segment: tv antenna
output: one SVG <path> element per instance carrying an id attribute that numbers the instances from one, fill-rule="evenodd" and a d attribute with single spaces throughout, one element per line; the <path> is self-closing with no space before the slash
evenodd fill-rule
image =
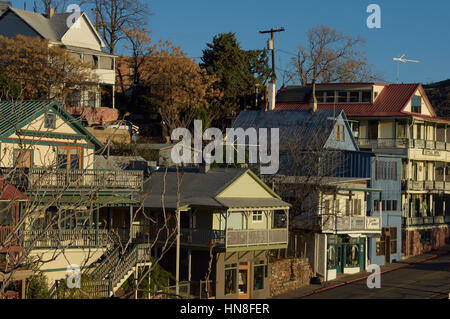
<path id="1" fill-rule="evenodd" d="M 394 61 L 397 61 L 397 85 L 399 82 L 399 68 L 400 62 L 404 63 L 411 62 L 417 63 L 421 62 L 417 60 L 413 60 L 405 59 L 406 54 L 404 54 L 397 58 L 393 58 Z"/>

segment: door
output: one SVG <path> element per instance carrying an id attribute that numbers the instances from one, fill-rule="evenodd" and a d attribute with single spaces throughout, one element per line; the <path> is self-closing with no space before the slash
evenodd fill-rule
<path id="1" fill-rule="evenodd" d="M 250 262 L 242 262 L 239 264 L 238 283 L 238 298 L 241 299 L 249 299 L 250 273 Z"/>
<path id="2" fill-rule="evenodd" d="M 82 174 L 78 170 L 82 168 L 82 158 L 81 154 L 82 152 L 81 147 L 69 147 L 64 146 L 58 148 L 57 162 L 57 167 L 65 171 L 58 172 L 58 178 L 60 182 L 70 182 L 72 183 L 78 181 Z"/>
<path id="3" fill-rule="evenodd" d="M 345 258 L 343 251 L 344 251 L 343 246 L 344 245 L 337 245 L 336 248 L 337 248 L 337 252 L 336 257 L 337 257 L 336 262 L 336 269 L 337 273 L 343 273 Z"/>

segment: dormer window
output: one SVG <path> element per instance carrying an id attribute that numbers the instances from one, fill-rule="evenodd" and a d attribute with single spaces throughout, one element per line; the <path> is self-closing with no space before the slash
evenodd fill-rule
<path id="1" fill-rule="evenodd" d="M 44 128 L 51 129 L 55 129 L 56 127 L 56 115 L 52 113 L 47 113 L 49 114 L 45 114 L 44 123 Z"/>
<path id="2" fill-rule="evenodd" d="M 416 96 L 413 97 L 411 103 L 411 111 L 414 113 L 421 113 L 421 97 L 416 95 Z"/>
<path id="3" fill-rule="evenodd" d="M 371 98 L 372 92 L 369 90 L 365 90 L 363 91 L 362 92 L 362 102 L 365 103 L 369 103 L 371 102 Z"/>

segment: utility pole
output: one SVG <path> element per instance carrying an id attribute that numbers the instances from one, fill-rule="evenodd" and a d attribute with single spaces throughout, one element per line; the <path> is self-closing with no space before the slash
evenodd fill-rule
<path id="1" fill-rule="evenodd" d="M 269 30 L 259 31 L 260 34 L 264 34 L 269 33 L 271 34 L 271 38 L 269 48 L 272 52 L 272 83 L 276 83 L 276 77 L 275 62 L 275 58 L 274 33 L 278 33 L 283 32 L 286 30 L 283 28 L 273 29 L 273 28 Z"/>
<path id="2" fill-rule="evenodd" d="M 266 112 L 269 108 L 269 110 L 273 110 L 275 108 L 276 96 L 276 80 L 275 57 L 274 34 L 275 33 L 279 33 L 285 31 L 285 29 L 283 28 L 273 29 L 273 28 L 269 30 L 259 31 L 260 34 L 270 33 L 271 35 L 271 39 L 269 42 L 269 48 L 272 52 L 272 77 L 271 82 L 267 84 L 268 89 L 266 90 L 268 93 L 268 100 L 266 100 Z"/>

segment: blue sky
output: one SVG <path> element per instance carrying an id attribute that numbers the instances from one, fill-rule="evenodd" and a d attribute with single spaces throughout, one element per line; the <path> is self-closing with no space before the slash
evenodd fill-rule
<path id="1" fill-rule="evenodd" d="M 224 1 L 210 0 L 155 0 L 148 3 L 153 14 L 147 19 L 155 39 L 169 40 L 184 50 L 190 57 L 200 57 L 207 42 L 210 42 L 215 34 L 233 31 L 244 49 L 264 48 L 269 35 L 261 35 L 257 31 L 277 27 L 284 27 L 287 31 L 276 35 L 276 67 L 282 69 L 288 68 L 292 54 L 301 43 L 305 43 L 307 30 L 313 26 L 324 24 L 335 28 L 353 36 L 359 35 L 367 40 L 364 50 L 366 56 L 377 71 L 389 82 L 396 82 L 396 65 L 392 58 L 405 53 L 407 58 L 420 60 L 420 63 L 400 64 L 400 82 L 419 82 L 426 83 L 443 80 L 450 78 L 450 0 L 430 0 L 426 1 L 410 0 L 341 0 L 324 0 L 316 1 L 310 0 L 280 1 L 258 0 L 228 0 Z M 370 3 L 378 4 L 381 9 L 381 29 L 369 29 L 366 25 L 366 20 L 369 15 L 365 10 Z M 18 8 L 23 8 L 23 0 L 13 0 L 13 5 Z M 27 0 L 27 8 L 32 9 L 32 1 Z"/>

